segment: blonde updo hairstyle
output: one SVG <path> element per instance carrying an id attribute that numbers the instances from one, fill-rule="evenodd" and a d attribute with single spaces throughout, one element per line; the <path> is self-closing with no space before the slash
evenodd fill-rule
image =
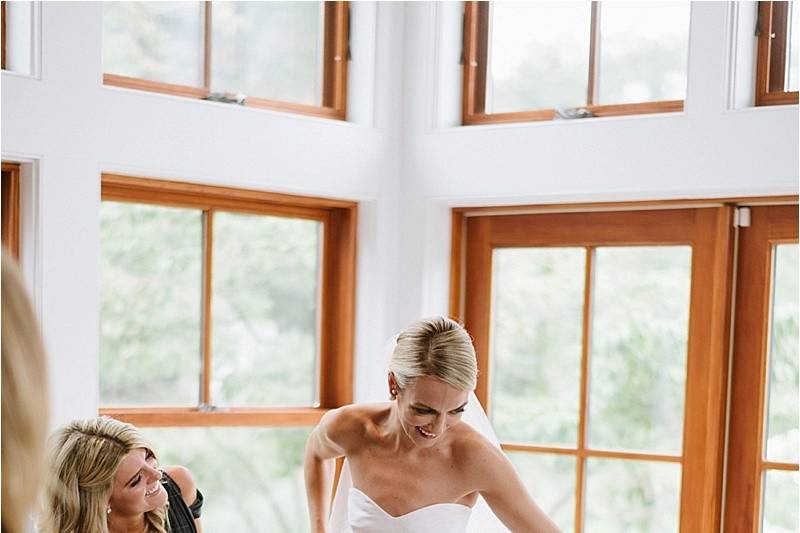
<path id="1" fill-rule="evenodd" d="M 112 491 L 118 467 L 125 456 L 135 449 L 144 448 L 153 453 L 135 426 L 107 417 L 95 418 L 75 421 L 57 430 L 51 439 L 49 472 L 41 528 L 44 533 L 82 533 L 87 532 L 108 533 L 107 508 Z M 145 513 L 146 533 L 166 533 L 168 529 L 166 506 Z"/>
<path id="2" fill-rule="evenodd" d="M 26 530 L 31 508 L 35 502 L 41 479 L 47 430 L 48 414 L 47 385 L 45 351 L 37 322 L 20 274 L 7 249 L 2 250 L 2 412 L 2 533 L 21 533 Z"/>
<path id="3" fill-rule="evenodd" d="M 389 369 L 393 374 L 398 387 L 403 390 L 416 379 L 423 376 L 434 377 L 461 391 L 473 391 L 477 383 L 477 367 L 475 351 L 470 337 L 464 327 L 454 320 L 440 316 L 420 320 L 411 324 L 399 334 L 390 360 Z"/>

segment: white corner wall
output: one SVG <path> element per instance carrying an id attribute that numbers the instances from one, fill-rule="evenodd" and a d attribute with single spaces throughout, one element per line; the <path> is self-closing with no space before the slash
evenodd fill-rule
<path id="1" fill-rule="evenodd" d="M 2 159 L 32 162 L 31 220 L 23 220 L 25 269 L 34 291 L 50 354 L 54 424 L 96 413 L 98 404 L 99 287 L 98 282 L 100 175 L 103 171 L 356 200 L 360 201 L 356 320 L 356 400 L 380 394 L 383 344 L 392 333 L 420 315 L 447 312 L 450 207 L 582 201 L 796 194 L 798 189 L 798 106 L 730 110 L 731 40 L 736 22 L 730 3 L 694 2 L 692 7 L 689 76 L 686 110 L 678 114 L 607 118 L 582 121 L 459 127 L 461 3 L 453 2 L 352 2 L 352 58 L 348 94 L 349 122 L 338 122 L 102 86 L 102 3 L 41 3 L 41 79 L 2 73 Z"/>

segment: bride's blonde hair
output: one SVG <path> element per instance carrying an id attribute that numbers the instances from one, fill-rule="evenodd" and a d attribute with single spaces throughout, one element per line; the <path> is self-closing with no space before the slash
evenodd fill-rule
<path id="1" fill-rule="evenodd" d="M 471 391 L 476 387 L 478 373 L 475 351 L 470 337 L 464 327 L 454 320 L 441 316 L 422 319 L 413 323 L 400 333 L 390 361 L 389 369 L 394 375 L 399 388 L 403 389 L 416 378 L 427 376 L 437 378 L 458 390 Z"/>
<path id="2" fill-rule="evenodd" d="M 52 437 L 50 453 L 49 472 L 41 528 L 44 533 L 108 533 L 107 509 L 117 470 L 123 458 L 130 452 L 143 447 L 152 453 L 136 427 L 107 417 L 98 417 L 91 419 L 75 421 L 59 429 Z M 146 533 L 166 533 L 168 529 L 165 506 L 145 513 Z"/>

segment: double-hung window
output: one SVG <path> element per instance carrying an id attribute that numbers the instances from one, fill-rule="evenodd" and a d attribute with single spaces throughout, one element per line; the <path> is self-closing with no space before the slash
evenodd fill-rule
<path id="1" fill-rule="evenodd" d="M 101 229 L 101 283 L 100 412 L 140 426 L 164 462 L 190 466 L 206 496 L 206 527 L 213 531 L 300 531 L 308 529 L 303 493 L 302 448 L 309 431 L 327 409 L 352 402 L 353 310 L 356 206 L 352 202 L 281 195 L 255 191 L 107 175 L 102 180 Z"/>
<path id="2" fill-rule="evenodd" d="M 136 2 L 104 2 L 103 27 L 103 58 L 104 84 L 241 104 L 338 119 L 345 119 L 347 68 L 349 49 L 349 10 L 347 2 Z"/>
<path id="3" fill-rule="evenodd" d="M 465 2 L 463 70 L 463 124 L 474 124 L 681 111 L 686 93 L 690 2 Z"/>

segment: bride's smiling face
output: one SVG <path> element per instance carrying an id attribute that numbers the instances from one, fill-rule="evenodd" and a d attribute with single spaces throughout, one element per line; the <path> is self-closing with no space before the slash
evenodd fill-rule
<path id="1" fill-rule="evenodd" d="M 436 378 L 430 377 L 421 377 L 414 380 L 403 391 L 397 388 L 393 375 L 390 374 L 389 381 L 390 391 L 396 391 L 397 406 L 403 431 L 415 445 L 422 447 L 429 447 L 438 443 L 447 429 L 459 422 L 468 400 L 469 391 L 461 391 Z"/>

